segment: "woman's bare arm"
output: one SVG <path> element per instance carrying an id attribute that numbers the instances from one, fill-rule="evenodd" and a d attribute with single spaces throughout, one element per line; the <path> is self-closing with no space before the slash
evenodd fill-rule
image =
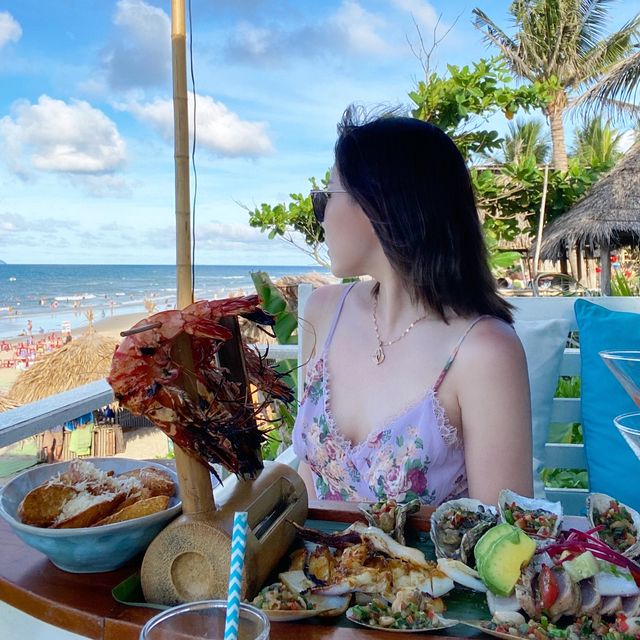
<path id="1" fill-rule="evenodd" d="M 305 463 L 301 461 L 298 468 L 298 473 L 303 480 L 307 489 L 308 496 L 310 500 L 317 499 L 317 496 L 314 484 L 310 467 Z"/>
<path id="2" fill-rule="evenodd" d="M 319 350 L 319 344 L 323 344 L 325 339 L 329 321 L 327 314 L 327 309 L 333 309 L 343 287 L 325 286 L 313 291 L 307 301 L 303 314 L 304 320 L 301 324 L 302 328 L 300 337 L 301 343 L 301 352 L 302 362 L 298 364 L 302 367 L 303 379 L 306 379 L 306 371 L 307 365 Z M 298 472 L 305 483 L 310 500 L 317 498 L 310 467 L 304 462 L 300 461 Z"/>
<path id="3" fill-rule="evenodd" d="M 525 495 L 532 495 L 532 455 L 529 383 L 525 356 L 521 343 L 512 329 L 503 323 L 483 321 L 470 334 L 460 352 L 457 375 L 458 394 L 461 410 L 466 465 L 470 496 L 495 505 L 500 489 L 508 488 Z"/>

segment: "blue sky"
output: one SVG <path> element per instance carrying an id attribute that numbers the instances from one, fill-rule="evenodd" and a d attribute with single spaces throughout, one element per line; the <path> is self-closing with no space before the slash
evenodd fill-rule
<path id="1" fill-rule="evenodd" d="M 0 0 L 0 259 L 10 263 L 60 263 L 171 264 L 175 259 L 175 245 L 169 0 Z M 505 28 L 509 1 L 411 0 L 234 0 L 192 0 L 194 63 L 198 112 L 196 262 L 203 264 L 310 264 L 302 253 L 283 242 L 271 241 L 248 225 L 248 213 L 241 207 L 286 201 L 289 193 L 307 190 L 309 176 L 322 176 L 331 164 L 336 124 L 348 103 L 408 104 L 407 94 L 424 73 L 409 43 L 417 48 L 417 24 L 429 46 L 437 19 L 439 36 L 456 23 L 435 53 L 434 65 L 441 70 L 446 63 L 463 64 L 490 54 L 471 22 L 471 8 L 479 6 Z M 640 10 L 639 0 L 626 0 L 613 7 L 614 27 Z"/>

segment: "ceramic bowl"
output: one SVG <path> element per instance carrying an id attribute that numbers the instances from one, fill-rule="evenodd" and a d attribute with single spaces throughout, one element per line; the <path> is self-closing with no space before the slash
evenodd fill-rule
<path id="1" fill-rule="evenodd" d="M 171 498 L 168 509 L 143 517 L 103 526 L 71 529 L 58 529 L 42 528 L 24 524 L 16 516 L 18 507 L 25 495 L 34 488 L 42 484 L 65 469 L 70 462 L 62 462 L 57 464 L 39 465 L 28 470 L 13 479 L 0 490 L 0 515 L 9 523 L 16 535 L 28 545 L 43 553 L 55 565 L 63 570 L 74 573 L 94 573 L 114 570 L 145 550 L 154 537 L 173 519 L 181 512 L 182 505 L 178 494 Z M 104 470 L 113 470 L 116 475 L 140 467 L 151 466 L 170 472 L 178 490 L 177 476 L 172 470 L 158 463 L 121 458 L 87 458 L 97 467 Z"/>

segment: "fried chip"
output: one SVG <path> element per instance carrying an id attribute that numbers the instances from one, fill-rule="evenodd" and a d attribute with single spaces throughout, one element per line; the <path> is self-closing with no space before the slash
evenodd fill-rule
<path id="1" fill-rule="evenodd" d="M 110 514 L 126 499 L 126 493 L 119 493 L 117 494 L 104 494 L 103 496 L 93 497 L 93 500 L 87 501 L 87 497 L 91 497 L 89 493 L 79 497 L 88 506 L 68 517 L 64 518 L 64 509 L 60 516 L 62 519 L 57 520 L 50 528 L 74 528 L 89 527 Z M 64 506 L 68 509 L 72 501 L 70 501 Z"/>
<path id="2" fill-rule="evenodd" d="M 160 496 L 162 495 L 170 497 L 175 494 L 175 484 L 169 472 L 152 467 L 145 467 L 140 469 L 139 478 L 143 485 L 150 490 L 152 496 Z"/>
<path id="3" fill-rule="evenodd" d="M 169 502 L 169 496 L 161 495 L 140 500 L 123 508 L 107 517 L 97 522 L 93 526 L 100 526 L 124 521 L 149 515 L 167 509 Z"/>
<path id="4" fill-rule="evenodd" d="M 52 483 L 38 486 L 28 493 L 21 502 L 18 508 L 17 514 L 20 520 L 25 524 L 41 527 L 48 527 L 52 525 L 62 510 L 64 504 L 77 495 L 78 491 L 73 487 L 59 483 Z"/>

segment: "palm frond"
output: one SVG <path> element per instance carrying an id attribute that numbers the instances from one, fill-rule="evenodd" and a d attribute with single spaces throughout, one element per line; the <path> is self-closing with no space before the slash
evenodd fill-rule
<path id="1" fill-rule="evenodd" d="M 635 103 L 640 83 L 640 50 L 636 52 L 610 67 L 600 79 L 583 93 L 575 103 L 575 106 L 583 106 L 590 110 L 600 110 L 607 107 L 617 116 L 636 115 L 640 112 L 640 105 Z"/>
<path id="2" fill-rule="evenodd" d="M 532 79 L 532 69 L 523 58 L 518 43 L 510 37 L 487 16 L 483 11 L 478 8 L 474 8 L 472 12 L 475 16 L 474 21 L 474 26 L 484 33 L 484 39 L 498 47 L 504 56 L 508 66 L 518 75 Z"/>
<path id="3" fill-rule="evenodd" d="M 580 40 L 579 45 L 581 50 L 586 52 L 597 45 L 606 35 L 607 31 L 606 27 L 609 17 L 609 7 L 612 3 L 612 0 L 580 0 L 578 10 L 580 18 Z"/>

